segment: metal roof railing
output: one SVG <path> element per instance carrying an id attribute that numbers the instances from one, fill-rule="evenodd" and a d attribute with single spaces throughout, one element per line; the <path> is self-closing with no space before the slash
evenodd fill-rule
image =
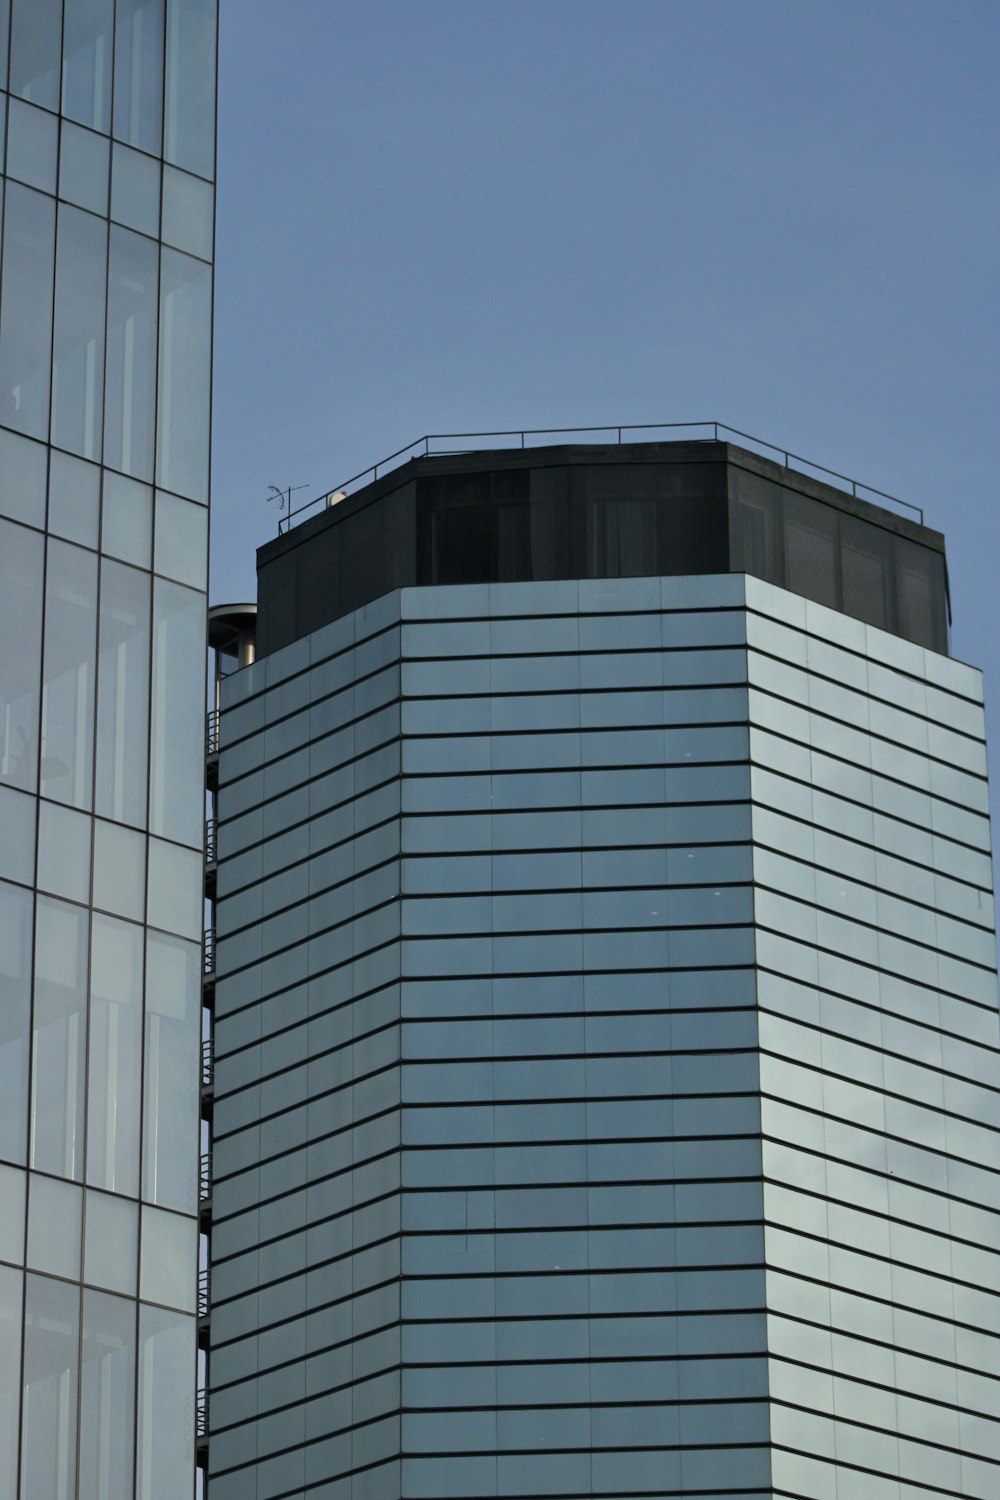
<path id="1" fill-rule="evenodd" d="M 686 423 L 609 424 L 601 426 L 564 427 L 474 432 L 426 434 L 278 518 L 278 535 L 282 535 L 307 516 L 349 494 L 352 486 L 363 487 L 415 457 L 451 456 L 499 447 L 526 448 L 526 438 L 562 441 L 570 437 L 585 442 L 609 441 L 616 445 L 637 440 L 633 435 L 660 432 L 697 434 L 695 441 L 718 441 L 732 436 L 766 451 L 763 456 L 779 456 L 785 467 L 837 480 L 849 486 L 853 498 L 877 497 L 914 513 L 924 525 L 924 508 L 772 443 L 721 422 L 699 421 Z M 462 446 L 441 447 L 437 445 L 458 443 Z M 546 446 L 545 441 L 530 446 Z"/>

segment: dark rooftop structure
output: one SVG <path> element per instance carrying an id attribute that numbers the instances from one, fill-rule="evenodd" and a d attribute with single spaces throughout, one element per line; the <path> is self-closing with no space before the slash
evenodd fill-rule
<path id="1" fill-rule="evenodd" d="M 330 496 L 327 506 L 258 550 L 259 653 L 264 656 L 396 588 L 418 585 L 746 572 L 938 652 L 948 651 L 948 598 L 943 536 L 935 530 L 810 475 L 725 440 L 580 443 L 428 454 L 410 459 L 343 498 Z"/>

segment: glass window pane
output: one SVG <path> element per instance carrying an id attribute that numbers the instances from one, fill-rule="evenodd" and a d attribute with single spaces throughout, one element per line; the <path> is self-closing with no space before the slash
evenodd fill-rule
<path id="1" fill-rule="evenodd" d="M 163 249 L 160 296 L 160 331 L 157 451 L 157 484 L 207 504 L 211 345 L 212 269 L 202 262 L 173 250 Z"/>
<path id="2" fill-rule="evenodd" d="M 22 1500 L 74 1500 L 75 1490 L 77 1413 L 77 1388 L 80 1288 L 39 1275 L 27 1276 L 24 1341 L 24 1381 L 21 1460 Z"/>
<path id="3" fill-rule="evenodd" d="M 26 1195 L 27 1175 L 23 1168 L 0 1164 L 0 1201 L 4 1206 L 3 1213 L 0 1217 L 0 1260 L 19 1265 L 24 1264 Z M 3 1430 L 3 1418 L 0 1417 L 0 1434 Z M 4 1395 L 0 1394 L 0 1407 L 3 1403 Z M 1 1484 L 0 1495 L 6 1497 Z M 0 1380 L 0 1393 L 4 1391 Z"/>
<path id="4" fill-rule="evenodd" d="M 58 111 L 60 99 L 60 53 L 62 22 L 62 0 L 13 0 L 11 20 L 9 91 L 53 111 Z"/>
<path id="5" fill-rule="evenodd" d="M 201 1007 L 201 945 L 149 931 L 147 941 L 145 1068 L 143 1141 L 143 1195 L 157 1204 L 192 1213 L 197 1205 L 198 1104 Z"/>
<path id="6" fill-rule="evenodd" d="M 143 928 L 96 912 L 93 918 L 91 948 L 91 994 L 88 1089 L 87 1182 L 91 1185 L 134 1196 L 138 1196 L 140 1092 L 142 1056 Z"/>
<path id="7" fill-rule="evenodd" d="M 38 862 L 38 887 L 46 892 L 86 904 L 90 896 L 91 840 L 91 820 L 89 816 L 54 803 L 43 801 L 39 805 Z"/>
<path id="8" fill-rule="evenodd" d="M 157 246 L 153 241 L 115 224 L 111 229 L 109 259 L 104 462 L 112 468 L 145 480 L 152 477 L 156 374 L 157 299 Z"/>
<path id="9" fill-rule="evenodd" d="M 11 1162 L 25 1162 L 27 1139 L 29 1049 L 33 906 L 33 897 L 29 891 L 0 882 L 0 1157 Z"/>
<path id="10" fill-rule="evenodd" d="M 62 205 L 59 212 L 56 286 L 51 439 L 57 446 L 93 460 L 100 460 L 103 404 L 104 338 L 107 229 L 103 221 L 74 207 Z"/>
<path id="11" fill-rule="evenodd" d="M 33 1173 L 30 1177 L 27 1253 L 27 1262 L 31 1269 L 76 1280 L 80 1273 L 82 1209 L 82 1189 L 74 1183 Z"/>
<path id="12" fill-rule="evenodd" d="M 52 308 L 52 286 L 55 240 L 55 201 L 47 196 L 8 181 L 6 196 L 0 326 L 0 422 L 32 437 L 44 439 L 48 430 Z"/>
<path id="13" fill-rule="evenodd" d="M 208 541 L 208 514 L 206 508 L 157 490 L 156 497 L 155 553 L 154 571 L 203 590 L 207 587 Z"/>
<path id="14" fill-rule="evenodd" d="M 215 139 L 215 55 L 217 0 L 168 0 L 165 123 L 164 155 L 167 160 L 207 178 L 214 177 Z"/>
<path id="15" fill-rule="evenodd" d="M 140 1306 L 140 1320 L 137 1465 L 136 1500 L 175 1500 L 190 1494 L 194 1460 L 194 1424 L 191 1419 L 195 1378 L 195 1319 L 154 1307 Z"/>
<path id="16" fill-rule="evenodd" d="M 147 779 L 147 713 L 149 670 L 149 630 L 150 590 L 149 575 L 104 558 L 101 564 L 101 610 L 98 672 L 97 723 L 96 810 L 103 816 L 142 827 L 145 823 Z"/>
<path id="17" fill-rule="evenodd" d="M 96 549 L 99 543 L 101 470 L 95 465 L 52 449 L 50 461 L 48 530 L 67 540 Z"/>
<path id="18" fill-rule="evenodd" d="M 196 1219 L 143 1205 L 140 1270 L 140 1297 L 145 1301 L 163 1303 L 187 1311 L 195 1311 L 198 1234 L 198 1224 Z"/>
<path id="19" fill-rule="evenodd" d="M 200 178 L 167 165 L 164 169 L 163 184 L 163 239 L 175 247 L 206 260 L 211 260 L 213 251 L 214 194 L 211 185 Z"/>
<path id="20" fill-rule="evenodd" d="M 105 133 L 110 129 L 113 17 L 114 0 L 75 0 L 66 7 L 63 37 L 62 114 Z"/>
<path id="21" fill-rule="evenodd" d="M 97 559 L 94 554 L 53 539 L 48 544 L 42 708 L 42 745 L 40 785 L 43 795 L 83 808 L 90 808 L 92 796 L 97 580 Z"/>
<path id="22" fill-rule="evenodd" d="M 149 924 L 197 941 L 202 933 L 203 885 L 203 857 L 201 852 L 158 839 L 151 839 L 149 847 L 149 882 L 147 920 Z"/>
<path id="23" fill-rule="evenodd" d="M 204 596 L 171 582 L 154 579 L 154 604 L 152 706 L 152 738 L 150 764 L 150 831 L 199 848 L 203 847 L 204 695 L 197 685 L 204 682 L 206 615 Z"/>
<path id="24" fill-rule="evenodd" d="M 80 207 L 104 215 L 108 212 L 108 177 L 110 146 L 107 138 L 64 121 L 62 127 L 59 172 L 59 196 Z"/>
<path id="25" fill-rule="evenodd" d="M 895 537 L 894 543 L 898 608 L 898 631 L 909 639 L 938 652 L 947 652 L 947 636 L 945 564 L 943 555 L 903 537 Z"/>
<path id="26" fill-rule="evenodd" d="M 31 792 L 37 785 L 43 562 L 43 538 L 38 534 L 0 519 L 0 639 L 19 641 L 19 650 L 0 652 L 0 780 Z"/>
<path id="27" fill-rule="evenodd" d="M 58 118 L 47 111 L 12 98 L 9 105 L 7 128 L 7 175 L 46 193 L 55 194 L 58 147 Z"/>
<path id="28" fill-rule="evenodd" d="M 157 236 L 159 232 L 160 204 L 160 164 L 156 159 L 117 142 L 113 148 L 112 171 L 111 212 L 112 218 L 144 234 Z"/>
<path id="29" fill-rule="evenodd" d="M 148 569 L 151 565 L 152 527 L 152 491 L 150 487 L 112 472 L 105 472 L 104 477 L 104 488 L 101 547 L 104 552 L 123 561 Z"/>
<path id="30" fill-rule="evenodd" d="M 32 1068 L 32 1119 L 31 1164 L 35 1169 L 74 1179 L 82 1177 L 87 979 L 89 950 L 87 912 L 81 908 L 45 897 L 37 898 Z"/>
<path id="31" fill-rule="evenodd" d="M 86 1216 L 84 1280 L 107 1289 L 135 1297 L 137 1289 L 138 1221 L 138 1203 L 89 1189 L 86 1193 Z"/>
<path id="32" fill-rule="evenodd" d="M 17 1500 L 18 1417 L 20 1405 L 23 1274 L 19 1271 L 0 1265 L 0 1497 L 4 1500 Z"/>
<path id="33" fill-rule="evenodd" d="M 81 1411 L 79 1500 L 132 1500 L 136 1318 L 135 1303 L 94 1291 L 85 1291 L 83 1301 L 83 1339 L 81 1369 Z"/>
<path id="34" fill-rule="evenodd" d="M 4 832 L 0 842 L 0 879 L 12 880 L 31 885 L 34 881 L 34 864 L 36 803 L 33 797 L 0 781 L 0 828 Z"/>
<path id="35" fill-rule="evenodd" d="M 96 547 L 100 532 L 100 470 L 95 463 L 86 463 L 52 449 L 48 486 L 48 530 L 67 541 L 76 541 L 84 547 Z"/>
<path id="36" fill-rule="evenodd" d="M 143 835 L 119 824 L 96 820 L 94 828 L 93 906 L 136 921 L 142 921 L 145 909 L 146 857 L 146 841 Z"/>
<path id="37" fill-rule="evenodd" d="M 114 133 L 116 138 L 158 156 L 161 143 L 164 30 L 163 0 L 117 0 L 114 73 Z"/>
<path id="38" fill-rule="evenodd" d="M 45 449 L 41 443 L 37 443 L 0 428 L 0 513 L 41 529 L 45 524 L 46 484 L 45 463 Z"/>

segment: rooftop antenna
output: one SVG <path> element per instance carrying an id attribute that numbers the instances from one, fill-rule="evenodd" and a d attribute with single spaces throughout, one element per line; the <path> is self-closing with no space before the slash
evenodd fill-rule
<path id="1" fill-rule="evenodd" d="M 277 500 L 280 510 L 287 510 L 291 514 L 291 497 L 294 492 L 306 487 L 303 483 L 294 487 L 290 485 L 284 490 L 273 484 L 269 484 L 267 497 L 268 503 Z"/>

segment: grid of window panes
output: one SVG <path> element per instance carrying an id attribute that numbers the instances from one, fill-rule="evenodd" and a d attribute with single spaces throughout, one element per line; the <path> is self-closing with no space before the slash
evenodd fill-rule
<path id="1" fill-rule="evenodd" d="M 411 1496 L 770 1494 L 743 579 L 728 577 L 408 589 L 320 630 L 226 681 L 220 762 L 211 1441 L 212 1500 L 309 1495 Z"/>
<path id="2" fill-rule="evenodd" d="M 213 222 L 216 0 L 0 0 L 0 163 L 4 167 L 0 253 L 0 839 L 0 1500 L 170 1500 L 193 1493 L 205 635 Z"/>
<path id="3" fill-rule="evenodd" d="M 754 850 L 773 1480 L 776 1493 L 830 1500 L 850 1494 L 884 1500 L 951 1495 L 988 1500 L 1000 1491 L 1000 1194 L 998 1025 L 985 752 L 979 672 L 830 610 L 747 579 Z"/>

